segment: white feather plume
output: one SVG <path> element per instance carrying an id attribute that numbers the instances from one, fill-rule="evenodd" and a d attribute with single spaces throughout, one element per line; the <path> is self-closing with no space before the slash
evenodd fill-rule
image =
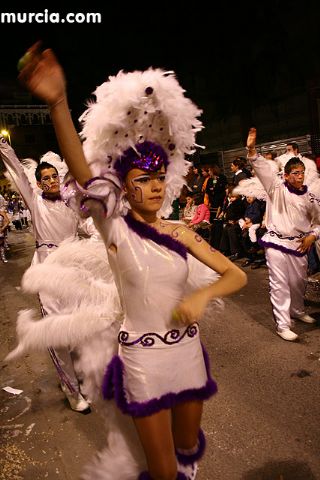
<path id="1" fill-rule="evenodd" d="M 191 164 L 185 159 L 185 155 L 194 153 L 196 145 L 195 140 L 196 133 L 204 127 L 198 118 L 202 112 L 189 99 L 184 96 L 184 92 L 172 72 L 166 72 L 160 69 L 149 69 L 142 72 L 138 71 L 127 73 L 120 71 L 116 76 L 112 76 L 95 90 L 96 101 L 89 104 L 88 108 L 80 118 L 83 125 L 81 135 L 84 140 L 83 146 L 86 157 L 92 169 L 94 176 L 112 172 L 116 160 L 126 149 L 144 141 L 151 141 L 161 145 L 167 153 L 169 161 L 167 172 L 167 183 L 166 196 L 160 215 L 168 216 L 171 210 L 172 201 L 179 196 L 186 175 Z"/>
<path id="2" fill-rule="evenodd" d="M 254 197 L 260 200 L 266 201 L 268 196 L 266 191 L 258 178 L 254 176 L 250 178 L 241 180 L 237 186 L 233 190 L 233 194 L 240 195 L 248 197 Z"/>

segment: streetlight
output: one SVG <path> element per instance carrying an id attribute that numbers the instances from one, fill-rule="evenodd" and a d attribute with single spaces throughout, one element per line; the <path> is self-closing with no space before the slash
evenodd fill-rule
<path id="1" fill-rule="evenodd" d="M 1 134 L 5 137 L 7 137 L 10 145 L 11 145 L 11 139 L 10 132 L 7 130 L 6 129 L 2 129 L 1 132 Z"/>

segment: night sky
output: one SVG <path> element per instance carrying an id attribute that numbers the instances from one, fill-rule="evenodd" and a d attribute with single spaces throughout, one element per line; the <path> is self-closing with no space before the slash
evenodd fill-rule
<path id="1" fill-rule="evenodd" d="M 320 82 L 320 9 L 316 1 L 281 1 L 271 0 L 267 2 L 239 2 L 235 8 L 228 2 L 204 7 L 204 2 L 199 1 L 189 5 L 185 2 L 135 2 L 126 7 L 124 2 L 108 2 L 104 8 L 87 1 L 86 9 L 78 8 L 72 11 L 102 12 L 102 23 L 93 25 L 83 24 L 71 25 L 1 24 L 2 56 L 1 74 L 3 79 L 0 95 L 4 95 L 4 90 L 9 81 L 16 82 L 16 63 L 27 48 L 37 40 L 41 39 L 44 46 L 53 48 L 66 72 L 70 105 L 76 117 L 84 110 L 84 105 L 91 92 L 111 74 L 115 74 L 120 70 L 144 69 L 150 66 L 174 70 L 187 93 L 204 111 L 204 121 L 228 116 L 233 112 L 239 112 L 253 104 L 259 105 L 265 102 L 276 102 L 280 98 L 304 87 L 311 82 Z M 36 8 L 32 3 L 30 11 L 43 12 L 45 7 Z M 63 10 L 53 7 L 49 11 L 59 11 L 62 15 L 71 9 Z M 8 2 L 5 11 L 12 11 Z"/>

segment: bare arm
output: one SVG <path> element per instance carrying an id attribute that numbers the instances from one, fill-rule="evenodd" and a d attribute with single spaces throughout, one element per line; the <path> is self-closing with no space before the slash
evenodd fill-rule
<path id="1" fill-rule="evenodd" d="M 215 298 L 227 296 L 237 291 L 247 284 L 247 279 L 246 274 L 233 263 L 230 261 L 219 252 L 215 250 L 204 240 L 201 237 L 185 227 L 178 229 L 178 239 L 187 246 L 189 252 L 200 261 L 221 275 L 220 279 L 214 283 L 198 290 L 185 298 L 176 309 L 176 311 L 183 323 L 188 324 L 200 319 L 209 301 Z"/>
<path id="2" fill-rule="evenodd" d="M 22 70 L 19 76 L 21 81 L 32 94 L 48 104 L 51 111 L 51 115 L 57 138 L 62 154 L 74 178 L 82 185 L 93 176 L 85 159 L 81 143 L 73 123 L 69 109 L 67 100 L 65 79 L 63 71 L 54 54 L 51 50 L 46 50 L 42 52 L 39 49 L 39 42 L 28 50 L 29 55 L 27 63 Z"/>

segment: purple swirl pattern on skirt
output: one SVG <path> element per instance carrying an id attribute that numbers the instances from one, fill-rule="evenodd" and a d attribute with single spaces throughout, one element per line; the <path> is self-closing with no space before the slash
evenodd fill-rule
<path id="1" fill-rule="evenodd" d="M 152 347 L 158 338 L 162 343 L 167 345 L 171 345 L 179 343 L 186 335 L 191 338 L 198 334 L 198 328 L 197 324 L 193 324 L 188 326 L 182 334 L 180 334 L 180 330 L 176 329 L 170 330 L 162 337 L 162 336 L 155 332 L 149 332 L 142 335 L 137 339 L 132 341 L 128 341 L 129 337 L 129 333 L 125 331 L 120 331 L 118 335 L 118 342 L 122 345 L 127 346 L 131 346 L 139 344 L 144 347 Z"/>

